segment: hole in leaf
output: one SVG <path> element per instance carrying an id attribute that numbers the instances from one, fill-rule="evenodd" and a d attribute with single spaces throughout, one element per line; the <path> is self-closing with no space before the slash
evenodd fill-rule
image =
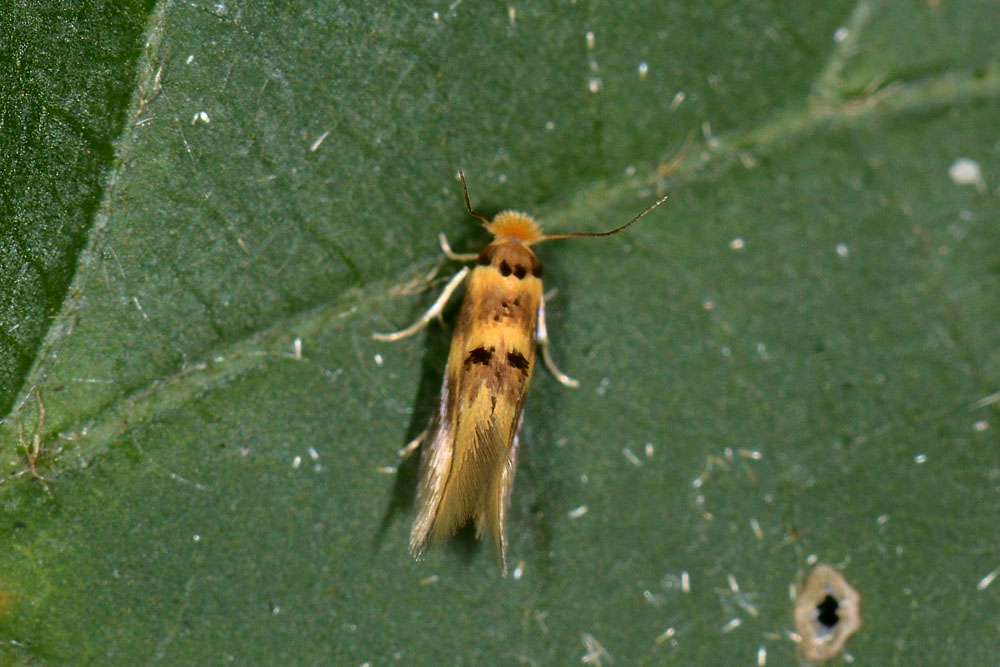
<path id="1" fill-rule="evenodd" d="M 839 620 L 839 616 L 837 615 L 837 611 L 839 604 L 833 596 L 828 595 L 816 606 L 817 614 L 817 620 L 823 625 L 831 629 L 835 627 Z"/>
<path id="2" fill-rule="evenodd" d="M 840 572 L 827 565 L 817 565 L 807 576 L 796 598 L 794 612 L 797 633 L 801 636 L 800 648 L 804 658 L 813 661 L 824 661 L 832 658 L 842 651 L 846 641 L 860 626 L 860 595 L 844 578 Z"/>

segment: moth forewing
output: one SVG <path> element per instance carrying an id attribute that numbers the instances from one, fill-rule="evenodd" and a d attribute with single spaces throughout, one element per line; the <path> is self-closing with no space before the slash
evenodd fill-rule
<path id="1" fill-rule="evenodd" d="M 438 407 L 426 432 L 402 450 L 407 453 L 423 443 L 417 498 L 417 515 L 410 536 L 410 552 L 419 559 L 428 545 L 451 535 L 468 522 L 475 522 L 478 537 L 491 533 L 506 575 L 506 524 L 516 465 L 522 409 L 535 361 L 536 344 L 542 347 L 544 361 L 561 383 L 576 387 L 576 381 L 557 370 L 548 353 L 544 321 L 541 263 L 529 246 L 543 240 L 606 236 L 618 233 L 665 201 L 666 196 L 623 225 L 608 232 L 544 235 L 531 216 L 512 211 L 500 212 L 492 221 L 472 211 L 463 173 L 459 172 L 467 209 L 495 238 L 478 256 L 453 254 L 442 234 L 442 248 L 449 259 L 477 260 L 471 274 L 466 267 L 454 276 L 430 309 L 414 325 L 393 334 L 374 334 L 375 339 L 391 341 L 411 335 L 441 314 L 449 296 L 468 275 L 468 283 L 450 349 Z"/>
<path id="2" fill-rule="evenodd" d="M 419 556 L 428 544 L 450 535 L 467 522 L 474 519 L 478 535 L 492 534 L 504 570 L 506 565 L 506 514 L 514 474 L 517 427 L 534 364 L 536 330 L 542 289 L 540 264 L 531 249 L 517 242 L 498 240 L 490 244 L 479 256 L 468 283 L 450 349 L 440 403 L 430 434 L 429 447 L 422 459 L 417 503 L 418 513 L 411 535 L 411 551 Z"/>

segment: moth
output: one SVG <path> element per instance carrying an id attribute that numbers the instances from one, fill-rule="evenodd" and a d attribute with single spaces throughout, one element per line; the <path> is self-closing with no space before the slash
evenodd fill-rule
<path id="1" fill-rule="evenodd" d="M 459 171 L 466 208 L 495 238 L 478 254 L 454 254 L 443 234 L 439 237 L 446 257 L 463 262 L 475 261 L 475 268 L 464 267 L 452 277 L 434 304 L 413 325 L 395 333 L 372 335 L 378 341 L 394 341 L 413 335 L 441 314 L 452 293 L 468 278 L 468 283 L 452 339 L 438 406 L 427 429 L 399 452 L 404 458 L 425 443 L 421 456 L 415 518 L 410 537 L 410 552 L 419 561 L 428 545 L 450 536 L 470 521 L 474 521 L 478 538 L 490 534 L 495 543 L 504 577 L 507 572 L 507 548 L 506 525 L 515 474 L 524 401 L 539 349 L 545 364 L 560 383 L 574 388 L 579 384 L 557 368 L 551 358 L 546 327 L 541 263 L 530 247 L 539 242 L 560 239 L 609 236 L 621 232 L 664 202 L 665 196 L 620 227 L 604 232 L 543 235 L 537 222 L 525 213 L 509 210 L 498 213 L 492 221 L 472 210 L 464 173 Z"/>

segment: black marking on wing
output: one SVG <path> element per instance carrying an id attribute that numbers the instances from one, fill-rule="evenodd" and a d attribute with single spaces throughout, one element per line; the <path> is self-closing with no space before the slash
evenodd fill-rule
<path id="1" fill-rule="evenodd" d="M 507 359 L 509 364 L 513 367 L 521 371 L 522 373 L 527 374 L 530 364 L 527 358 L 517 350 L 507 353 Z"/>
<path id="2" fill-rule="evenodd" d="M 464 362 L 464 366 L 468 367 L 473 364 L 489 365 L 493 355 L 494 350 L 493 346 L 488 349 L 482 346 L 481 346 L 470 351 Z"/>

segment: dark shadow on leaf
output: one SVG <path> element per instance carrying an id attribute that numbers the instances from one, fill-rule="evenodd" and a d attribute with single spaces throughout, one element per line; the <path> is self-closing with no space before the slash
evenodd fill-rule
<path id="1" fill-rule="evenodd" d="M 511 520 L 508 526 L 510 549 L 508 567 L 512 572 L 520 561 L 525 561 L 531 569 L 541 570 L 536 576 L 539 582 L 550 582 L 555 578 L 550 566 L 551 560 L 546 556 L 550 550 L 554 532 L 554 516 L 564 494 L 564 490 L 552 463 L 556 437 L 548 424 L 539 421 L 551 417 L 559 399 L 547 392 L 558 392 L 566 389 L 557 383 L 544 381 L 533 383 L 526 402 L 532 404 L 525 408 L 525 419 L 521 432 L 521 449 L 511 502 Z M 536 372 L 548 373 L 543 367 Z"/>
<path id="2" fill-rule="evenodd" d="M 474 562 L 481 545 L 484 541 L 477 539 L 475 526 L 472 520 L 463 527 L 452 537 L 447 539 L 447 546 L 448 550 L 462 558 L 463 562 L 468 566 Z M 492 539 L 486 538 L 491 546 L 492 544 Z"/>

